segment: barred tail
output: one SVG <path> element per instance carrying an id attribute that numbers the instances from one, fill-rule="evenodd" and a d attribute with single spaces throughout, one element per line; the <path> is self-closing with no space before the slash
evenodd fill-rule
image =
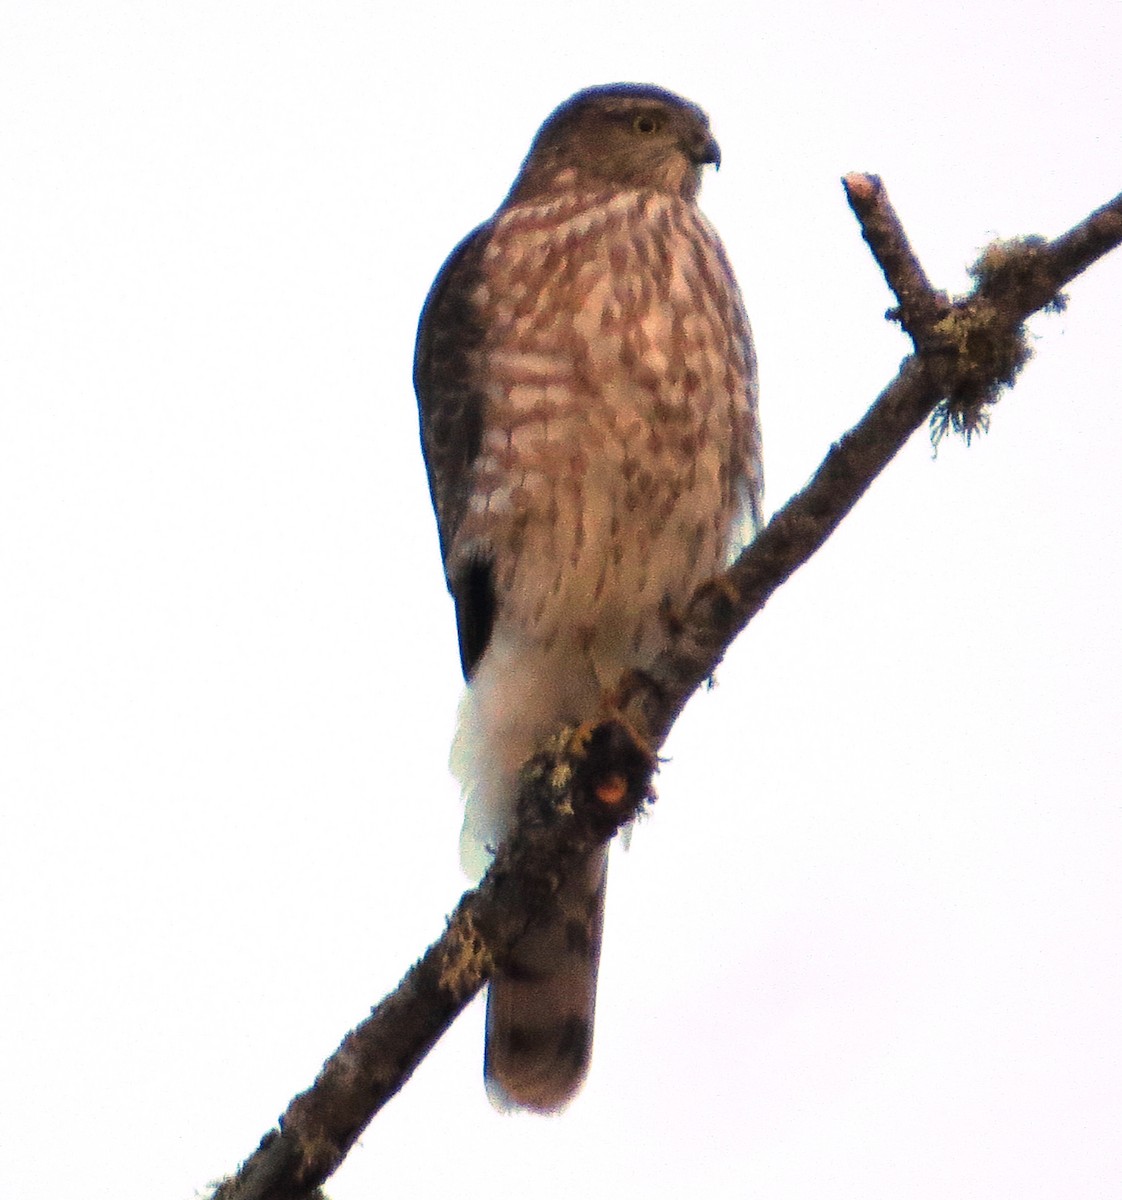
<path id="1" fill-rule="evenodd" d="M 497 1109 L 527 1108 L 543 1112 L 559 1110 L 572 1098 L 585 1077 L 591 1056 L 597 975 L 603 924 L 608 850 L 606 846 L 589 857 L 583 868 L 559 895 L 556 917 L 532 930 L 515 949 L 505 972 L 491 980 L 488 996 L 484 1074 L 489 1097 Z"/>

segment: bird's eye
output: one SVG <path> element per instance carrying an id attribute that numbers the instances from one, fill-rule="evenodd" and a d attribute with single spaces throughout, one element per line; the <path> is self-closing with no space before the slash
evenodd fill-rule
<path id="1" fill-rule="evenodd" d="M 640 134 L 647 135 L 657 132 L 660 127 L 660 122 L 658 118 L 651 114 L 639 114 L 633 119 L 632 127 L 635 132 Z"/>

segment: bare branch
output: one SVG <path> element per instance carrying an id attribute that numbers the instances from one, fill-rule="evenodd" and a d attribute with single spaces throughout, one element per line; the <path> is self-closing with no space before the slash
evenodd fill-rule
<path id="1" fill-rule="evenodd" d="M 918 350 L 925 348 L 934 326 L 944 317 L 951 307 L 946 294 L 934 290 L 912 249 L 906 234 L 878 176 L 853 173 L 842 179 L 849 203 L 860 223 L 863 235 L 900 307 L 887 313 L 889 319 L 898 319 Z"/>
<path id="2" fill-rule="evenodd" d="M 735 638 L 781 584 L 819 548 L 915 430 L 933 417 L 936 435 L 950 427 L 967 435 L 985 424 L 989 407 L 1029 357 L 1022 324 L 1030 313 L 1064 304 L 1060 289 L 1122 241 L 1122 194 L 1053 242 L 1033 237 L 990 246 L 973 269 L 976 285 L 971 294 L 952 303 L 931 287 L 877 176 L 848 175 L 843 183 L 866 240 L 900 306 L 888 315 L 900 321 L 916 347 L 859 423 L 834 444 L 807 486 L 782 508 L 727 572 L 698 588 L 684 613 L 674 615 L 674 643 L 650 672 L 629 680 L 621 714 L 642 742 L 659 747 L 691 694 L 711 675 Z M 630 818 L 649 792 L 653 759 L 618 722 L 610 722 L 559 740 L 526 766 L 517 824 L 479 888 L 464 894 L 444 933 L 390 995 L 346 1038 L 308 1091 L 294 1098 L 282 1120 L 236 1175 L 220 1184 L 214 1200 L 296 1200 L 314 1195 L 380 1107 L 401 1088 L 423 1057 L 530 926 L 545 913 L 571 865 Z M 612 805 L 597 785 L 618 775 L 627 782 L 626 799 Z"/>

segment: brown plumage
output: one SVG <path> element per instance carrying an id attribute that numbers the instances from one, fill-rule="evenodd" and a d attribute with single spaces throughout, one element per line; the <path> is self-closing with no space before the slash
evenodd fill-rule
<path id="1" fill-rule="evenodd" d="M 722 246 L 696 206 L 702 166 L 720 159 L 703 111 L 679 97 L 651 86 L 613 85 L 579 92 L 547 118 L 499 211 L 458 246 L 441 270 L 422 312 L 415 365 L 422 439 L 448 585 L 454 599 L 466 688 L 452 759 L 467 801 L 462 850 L 466 866 L 479 873 L 512 821 L 518 769 L 540 740 L 560 726 L 595 717 L 623 672 L 649 664 L 668 640 L 664 614 L 721 567 L 761 516 L 762 486 L 754 356 L 747 319 Z M 588 1070 L 608 859 L 605 850 L 565 887 L 550 922 L 526 937 L 490 985 L 485 1068 L 490 1096 L 500 1106 L 555 1110 L 570 1098 Z"/>

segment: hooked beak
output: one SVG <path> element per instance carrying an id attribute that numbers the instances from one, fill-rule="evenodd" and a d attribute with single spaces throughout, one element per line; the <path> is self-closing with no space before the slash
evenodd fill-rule
<path id="1" fill-rule="evenodd" d="M 692 162 L 696 165 L 712 164 L 719 170 L 721 159 L 721 153 L 719 145 L 711 135 L 707 135 L 692 144 L 688 152 Z"/>

